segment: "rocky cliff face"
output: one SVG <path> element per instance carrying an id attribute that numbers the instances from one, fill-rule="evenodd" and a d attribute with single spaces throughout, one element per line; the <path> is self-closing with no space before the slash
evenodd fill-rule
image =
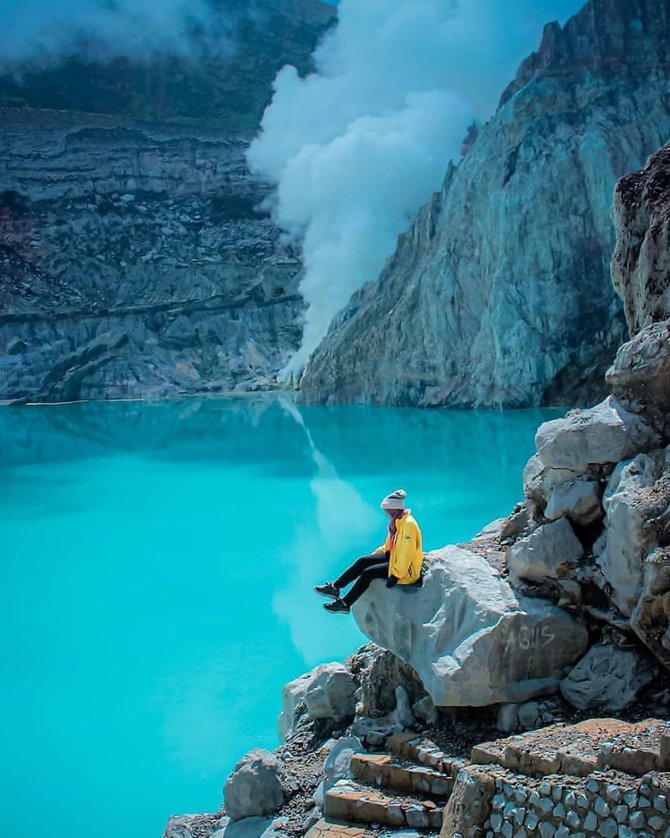
<path id="1" fill-rule="evenodd" d="M 448 170 L 442 191 L 424 208 L 377 281 L 356 293 L 312 358 L 302 382 L 303 398 L 311 402 L 364 401 L 394 404 L 470 406 L 514 406 L 586 402 L 603 394 L 603 374 L 624 336 L 624 320 L 609 277 L 609 261 L 615 239 L 609 212 L 616 179 L 639 166 L 670 135 L 669 54 L 670 1 L 666 0 L 591 0 L 564 28 L 548 25 L 539 51 L 524 62 L 514 83 L 506 90 L 496 115 L 482 129 L 459 166 Z"/>
<path id="2" fill-rule="evenodd" d="M 662 435 L 670 438 L 670 146 L 666 146 L 650 158 L 644 170 L 624 178 L 618 183 L 615 195 L 614 214 L 618 233 L 617 246 L 612 259 L 612 275 L 614 283 L 623 299 L 631 338 L 619 351 L 613 365 L 607 374 L 607 380 L 615 396 L 636 409 L 641 405 L 650 421 Z"/>
<path id="3" fill-rule="evenodd" d="M 424 585 L 411 602 L 403 591 L 392 597 L 379 586 L 354 604 L 354 614 L 361 629 L 377 643 L 413 665 L 436 706 L 527 700 L 538 689 L 551 691 L 552 665 L 560 672 L 555 681 L 566 699 L 578 707 L 627 707 L 654 672 L 649 652 L 660 666 L 670 671 L 670 336 L 669 144 L 650 159 L 644 170 L 619 181 L 616 192 L 617 248 L 612 260 L 618 288 L 624 299 L 632 339 L 621 347 L 606 379 L 614 393 L 593 408 L 573 411 L 540 427 L 536 435 L 537 454 L 528 462 L 524 475 L 525 499 L 507 521 L 495 523 L 465 551 L 451 547 L 426 557 Z M 497 636 L 508 619 L 522 621 L 510 634 L 516 638 L 523 635 L 532 660 L 541 670 L 533 671 L 517 645 Z M 490 598 L 503 611 L 487 624 L 487 591 L 497 590 Z M 510 676 L 514 698 L 497 678 L 520 664 L 524 671 Z M 555 654 L 567 655 L 570 664 L 587 651 L 568 676 Z M 564 621 L 560 627 L 543 628 L 534 620 L 552 620 L 559 614 Z M 616 693 L 604 698 L 612 678 L 619 678 Z M 468 623 L 471 608 L 478 626 Z M 461 683 L 468 683 L 463 695 L 458 694 Z M 578 619 L 571 625 L 567 613 Z"/>
<path id="4" fill-rule="evenodd" d="M 303 66 L 333 11 L 317 2 L 287 1 L 281 36 L 265 32 L 275 52 L 249 50 L 243 43 L 232 60 L 219 66 L 220 79 L 210 67 L 189 66 L 185 94 L 165 83 L 158 97 L 150 81 L 162 74 L 154 67 L 122 67 L 116 88 L 113 67 L 92 65 L 78 87 L 62 85 L 86 71 L 75 60 L 14 83 L 0 78 L 0 95 L 24 106 L 0 109 L 0 382 L 0 399 L 57 400 L 167 396 L 171 394 L 254 389 L 268 385 L 299 343 L 301 302 L 297 290 L 300 261 L 260 206 L 268 190 L 248 173 L 244 153 L 268 97 L 274 72 L 288 60 Z M 25 105 L 44 105 L 54 94 L 63 111 Z M 233 89 L 240 76 L 248 81 L 248 97 Z M 82 112 L 83 105 L 103 109 L 106 113 Z M 257 78 L 248 66 L 255 54 Z M 219 98 L 205 96 L 214 84 Z M 129 96 L 128 77 L 138 84 Z"/>
<path id="5" fill-rule="evenodd" d="M 247 172 L 244 157 L 247 139 L 201 128 L 144 123 L 117 117 L 47 111 L 3 111 L 1 182 L 10 187 L 0 195 L 2 293 L 0 319 L 0 398 L 43 400 L 164 396 L 176 392 L 228 390 L 261 382 L 299 342 L 300 332 L 295 323 L 301 307 L 297 291 L 298 259 L 279 241 L 279 232 L 267 217 L 255 210 L 265 191 Z"/>
<path id="6" fill-rule="evenodd" d="M 624 301 L 625 311 L 631 337 L 650 325 L 667 319 L 670 315 L 670 145 L 667 145 L 649 159 L 645 169 L 622 178 L 617 185 L 614 203 L 614 218 L 618 234 L 617 245 L 611 264 L 614 285 Z"/>
<path id="7" fill-rule="evenodd" d="M 574 412 L 541 427 L 536 436 L 538 453 L 525 470 L 530 536 L 526 535 L 509 551 L 509 562 L 521 579 L 547 582 L 561 590 L 566 600 L 584 607 L 597 589 L 612 606 L 609 616 L 601 610 L 599 618 L 638 637 L 664 666 L 670 668 L 670 420 L 670 255 L 668 188 L 670 181 L 670 144 L 652 157 L 643 171 L 622 179 L 616 187 L 615 206 L 618 240 L 612 263 L 615 283 L 624 300 L 631 339 L 621 347 L 606 377 L 614 395 L 591 410 Z M 542 572 L 543 580 L 533 577 L 538 549 L 530 542 L 550 536 L 546 518 L 568 518 L 585 548 L 582 561 Z M 599 524 L 597 519 L 581 520 L 576 505 L 589 485 L 602 503 Z"/>

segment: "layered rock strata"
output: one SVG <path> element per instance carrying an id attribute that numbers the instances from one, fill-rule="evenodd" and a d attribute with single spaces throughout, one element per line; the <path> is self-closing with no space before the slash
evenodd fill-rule
<path id="1" fill-rule="evenodd" d="M 248 174 L 244 156 L 249 138 L 206 128 L 131 121 L 121 117 L 42 111 L 2 111 L 0 198 L 2 297 L 0 301 L 0 399 L 67 400 L 86 398 L 147 398 L 182 393 L 253 388 L 267 380 L 298 343 L 301 331 L 295 324 L 302 306 L 297 291 L 298 259 L 280 240 L 279 231 L 258 207 L 267 191 Z"/>
<path id="2" fill-rule="evenodd" d="M 75 56 L 20 76 L 0 75 L 0 103 L 21 105 L 0 110 L 0 400 L 56 401 L 97 398 L 153 398 L 176 394 L 256 389 L 274 385 L 275 375 L 300 343 L 302 302 L 297 290 L 300 261 L 261 206 L 269 190 L 249 173 L 244 155 L 270 96 L 273 74 L 289 61 L 308 70 L 312 50 L 334 16 L 334 8 L 313 0 L 260 1 L 250 18 L 245 3 L 226 6 L 231 20 L 239 18 L 234 55 L 200 55 L 195 44 L 187 56 L 156 56 L 147 62 L 113 59 L 99 64 Z M 211 17 L 228 26 L 227 16 L 214 9 Z"/>
<path id="3" fill-rule="evenodd" d="M 670 2 L 666 0 L 591 0 L 563 27 L 548 25 L 538 52 L 523 64 L 515 82 L 508 88 L 494 117 L 482 128 L 458 167 L 449 166 L 442 190 L 425 206 L 379 277 L 353 297 L 311 359 L 301 385 L 304 400 L 326 402 L 354 401 L 404 405 L 507 406 L 593 402 L 604 395 L 603 375 L 625 335 L 620 305 L 611 285 L 608 266 L 615 239 L 609 212 L 616 179 L 637 167 L 670 136 L 670 108 L 668 104 Z"/>

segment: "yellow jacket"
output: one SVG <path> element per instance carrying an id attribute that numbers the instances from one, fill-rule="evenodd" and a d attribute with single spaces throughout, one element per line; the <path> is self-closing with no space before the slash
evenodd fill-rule
<path id="1" fill-rule="evenodd" d="M 391 547 L 391 536 L 389 532 L 384 543 L 373 552 L 378 553 L 390 552 L 389 576 L 393 575 L 399 580 L 399 584 L 411 584 L 419 580 L 423 558 L 422 545 L 422 536 L 418 524 L 411 514 L 411 510 L 407 510 L 404 515 L 397 520 L 396 538 L 393 547 Z"/>

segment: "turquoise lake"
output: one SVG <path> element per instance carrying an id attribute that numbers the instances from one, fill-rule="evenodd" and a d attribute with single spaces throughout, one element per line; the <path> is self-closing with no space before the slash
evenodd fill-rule
<path id="1" fill-rule="evenodd" d="M 276 397 L 226 400 L 189 400 L 159 403 L 97 403 L 0 409 L 0 583 L 4 595 L 0 613 L 2 689 L 0 693 L 0 834 L 21 838 L 46 833 L 52 838 L 160 837 L 169 814 L 217 810 L 223 783 L 234 763 L 252 746 L 276 747 L 281 685 L 321 662 L 342 659 L 364 641 L 350 616 L 328 615 L 311 589 L 384 540 L 386 522 L 378 500 L 401 486 L 423 530 L 425 550 L 467 539 L 492 519 L 507 514 L 521 495 L 521 470 L 532 450 L 535 427 L 563 411 L 463 412 L 355 407 L 305 407 Z"/>

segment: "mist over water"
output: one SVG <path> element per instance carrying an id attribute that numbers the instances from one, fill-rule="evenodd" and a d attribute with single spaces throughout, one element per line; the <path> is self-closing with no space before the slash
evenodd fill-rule
<path id="1" fill-rule="evenodd" d="M 491 519 L 507 513 L 521 494 L 520 475 L 539 422 L 557 412 L 467 413 L 357 407 L 304 407 L 270 398 L 160 403 L 98 403 L 0 410 L 0 584 L 5 595 L 0 615 L 0 666 L 6 678 L 0 696 L 0 748 L 6 764 L 0 789 L 0 834 L 28 838 L 47 827 L 55 838 L 158 836 L 171 813 L 217 810 L 224 779 L 237 759 L 253 746 L 275 747 L 281 685 L 319 663 L 343 658 L 364 641 L 351 618 L 328 615 L 310 588 L 383 540 L 385 523 L 377 503 L 390 490 L 402 486 L 423 529 L 426 550 L 468 538 Z"/>

